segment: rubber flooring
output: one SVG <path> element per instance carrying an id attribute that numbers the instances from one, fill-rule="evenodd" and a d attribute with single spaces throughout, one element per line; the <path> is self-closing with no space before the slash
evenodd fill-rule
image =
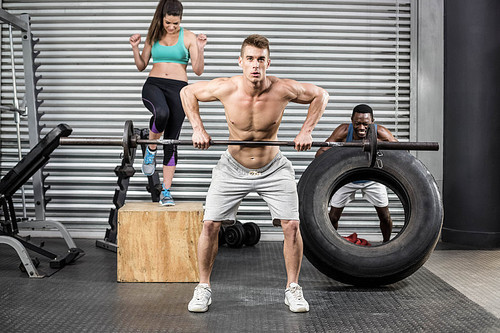
<path id="1" fill-rule="evenodd" d="M 74 263 L 56 272 L 49 268 L 48 260 L 38 255 L 41 262 L 38 270 L 50 272 L 51 276 L 41 279 L 31 279 L 17 268 L 20 262 L 15 251 L 5 244 L 0 244 L 0 331 L 6 332 L 274 332 L 500 332 L 500 319 L 424 267 L 403 281 L 388 286 L 376 288 L 360 288 L 346 285 L 331 279 L 319 272 L 304 258 L 300 281 L 311 309 L 308 313 L 292 314 L 284 304 L 285 271 L 281 242 L 261 242 L 254 247 L 245 247 L 240 249 L 220 248 L 212 277 L 213 302 L 208 313 L 194 314 L 187 311 L 187 304 L 191 297 L 195 283 L 116 283 L 116 254 L 95 246 L 95 240 L 75 239 L 76 244 L 87 253 Z M 45 239 L 45 248 L 65 252 L 63 239 Z"/>

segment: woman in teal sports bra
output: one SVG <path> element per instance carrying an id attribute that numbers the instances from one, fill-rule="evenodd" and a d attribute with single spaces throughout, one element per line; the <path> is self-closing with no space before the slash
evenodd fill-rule
<path id="1" fill-rule="evenodd" d="M 152 57 L 153 66 L 143 87 L 142 94 L 143 103 L 152 114 L 150 121 L 149 139 L 155 140 L 160 139 L 162 135 L 166 139 L 178 139 L 185 116 L 179 94 L 181 89 L 187 84 L 187 65 L 190 57 L 193 71 L 199 76 L 204 72 L 204 48 L 207 42 L 206 36 L 202 34 L 196 35 L 180 26 L 183 10 L 181 2 L 177 0 L 161 0 L 158 5 L 148 31 L 147 37 L 141 54 L 139 47 L 141 40 L 141 34 L 133 34 L 129 40 L 132 47 L 135 63 L 139 71 L 144 71 Z M 170 191 L 177 162 L 177 146 L 164 146 L 163 171 L 163 180 L 160 204 L 165 205 L 175 205 Z M 156 145 L 152 144 L 147 147 L 142 166 L 142 170 L 145 175 L 152 175 L 156 169 Z"/>

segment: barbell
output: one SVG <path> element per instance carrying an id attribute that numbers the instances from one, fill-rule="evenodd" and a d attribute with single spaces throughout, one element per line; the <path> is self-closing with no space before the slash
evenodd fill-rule
<path id="1" fill-rule="evenodd" d="M 171 145 L 193 145 L 193 140 L 187 140 L 159 139 L 154 140 L 148 139 L 140 139 L 139 135 L 134 134 L 133 124 L 132 120 L 126 120 L 124 127 L 123 137 L 60 137 L 60 145 L 86 145 L 123 146 L 123 159 L 129 159 L 132 155 L 132 150 L 139 145 L 146 144 Z M 406 150 L 435 151 L 439 150 L 439 144 L 436 142 L 395 142 L 377 141 L 377 135 L 373 123 L 369 129 L 367 139 L 361 141 L 347 142 L 312 142 L 312 147 L 339 147 L 360 148 L 364 151 L 370 153 L 370 166 L 374 165 L 377 150 Z M 295 146 L 294 141 L 252 141 L 230 140 L 211 140 L 210 145 L 239 145 L 256 147 L 257 146 Z"/>

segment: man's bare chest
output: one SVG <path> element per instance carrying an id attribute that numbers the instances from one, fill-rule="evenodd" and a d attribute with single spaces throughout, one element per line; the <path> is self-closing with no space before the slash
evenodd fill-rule
<path id="1" fill-rule="evenodd" d="M 229 102 L 224 103 L 228 124 L 242 130 L 254 130 L 259 131 L 266 130 L 280 123 L 284 109 L 287 103 L 280 99 L 267 97 L 261 98 L 241 98 L 236 97 Z"/>

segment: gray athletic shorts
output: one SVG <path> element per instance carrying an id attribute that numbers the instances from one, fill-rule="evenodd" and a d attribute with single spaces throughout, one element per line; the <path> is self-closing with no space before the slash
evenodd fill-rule
<path id="1" fill-rule="evenodd" d="M 207 194 L 205 207 L 204 220 L 215 221 L 220 221 L 224 224 L 233 224 L 241 201 L 249 192 L 256 192 L 265 200 L 270 210 L 274 225 L 280 225 L 280 220 L 299 220 L 298 205 L 298 197 L 294 171 L 291 162 L 279 152 L 270 163 L 259 169 L 249 169 L 243 166 L 234 159 L 226 149 L 212 172 L 212 180 Z"/>
<path id="2" fill-rule="evenodd" d="M 330 201 L 330 205 L 337 208 L 341 208 L 346 206 L 347 204 L 355 199 L 355 192 L 360 190 L 364 199 L 368 201 L 376 207 L 384 207 L 388 206 L 388 199 L 386 187 L 382 184 L 372 181 L 368 181 L 363 183 L 349 183 L 345 185 L 335 192 Z"/>

